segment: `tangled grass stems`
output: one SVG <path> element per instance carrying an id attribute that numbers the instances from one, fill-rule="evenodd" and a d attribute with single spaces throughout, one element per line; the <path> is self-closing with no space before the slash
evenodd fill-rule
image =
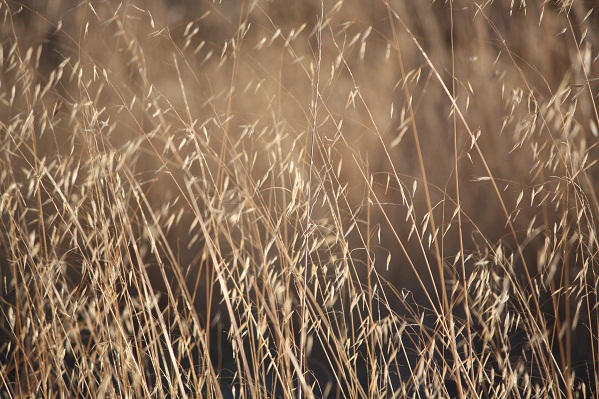
<path id="1" fill-rule="evenodd" d="M 595 99 L 597 44 L 594 9 L 581 1 L 508 4 L 499 1 L 399 2 L 308 1 L 282 5 L 277 2 L 94 2 L 41 4 L 0 0 L 0 397 L 419 398 L 578 398 L 598 395 L 597 217 L 599 210 L 596 191 L 599 120 Z"/>

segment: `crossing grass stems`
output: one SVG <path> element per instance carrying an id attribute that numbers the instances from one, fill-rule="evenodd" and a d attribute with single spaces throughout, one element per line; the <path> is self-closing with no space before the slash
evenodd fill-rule
<path id="1" fill-rule="evenodd" d="M 578 398 L 598 395 L 598 361 L 597 147 L 599 118 L 596 105 L 597 14 L 582 1 L 526 2 L 463 0 L 424 2 L 271 1 L 210 2 L 163 1 L 26 3 L 2 0 L 0 4 L 0 397 L 413 398 Z"/>

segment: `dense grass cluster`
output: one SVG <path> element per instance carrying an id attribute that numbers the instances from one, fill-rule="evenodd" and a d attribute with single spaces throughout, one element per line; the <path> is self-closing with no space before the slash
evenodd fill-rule
<path id="1" fill-rule="evenodd" d="M 591 398 L 599 394 L 598 230 L 599 118 L 596 104 L 599 50 L 599 16 L 590 3 L 577 0 L 534 1 L 475 0 L 419 1 L 184 1 L 0 1 L 0 397 L 191 398 Z"/>

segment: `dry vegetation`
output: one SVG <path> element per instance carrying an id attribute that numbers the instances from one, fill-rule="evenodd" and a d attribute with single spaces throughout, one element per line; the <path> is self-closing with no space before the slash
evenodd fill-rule
<path id="1" fill-rule="evenodd" d="M 596 104 L 599 45 L 599 16 L 590 3 L 577 0 L 533 1 L 484 0 L 412 1 L 190 1 L 1 1 L 0 11 L 0 397 L 195 398 L 579 398 L 598 395 L 597 362 L 599 358 L 597 199 L 599 120 Z"/>

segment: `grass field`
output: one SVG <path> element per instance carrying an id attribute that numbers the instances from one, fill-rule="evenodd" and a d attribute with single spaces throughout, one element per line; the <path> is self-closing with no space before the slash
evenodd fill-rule
<path id="1" fill-rule="evenodd" d="M 599 267 L 598 240 L 599 131 L 598 96 L 599 16 L 592 3 L 578 0 L 296 1 L 28 1 L 0 1 L 0 398 L 70 398 L 590 398 L 599 396 Z"/>

